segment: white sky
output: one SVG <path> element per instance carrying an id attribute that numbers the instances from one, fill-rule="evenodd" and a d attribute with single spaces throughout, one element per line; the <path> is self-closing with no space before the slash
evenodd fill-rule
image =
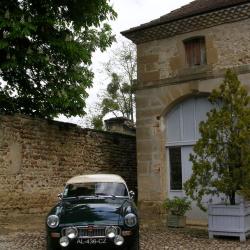
<path id="1" fill-rule="evenodd" d="M 168 13 L 171 11 L 191 2 L 191 0 L 110 0 L 114 8 L 118 15 L 117 19 L 111 23 L 112 28 L 117 37 L 118 43 L 122 38 L 120 32 L 131 28 L 150 21 Z M 108 61 L 110 50 L 116 46 L 118 46 L 115 44 L 104 53 L 97 51 L 93 56 L 93 66 L 92 66 L 95 76 L 93 87 L 89 91 L 88 89 L 89 97 L 87 100 L 87 107 L 89 107 L 95 103 L 98 98 L 97 96 L 98 92 L 106 86 L 105 78 L 100 70 L 104 62 Z M 67 118 L 60 116 L 59 120 L 75 123 L 82 124 L 82 120 L 78 117 Z"/>

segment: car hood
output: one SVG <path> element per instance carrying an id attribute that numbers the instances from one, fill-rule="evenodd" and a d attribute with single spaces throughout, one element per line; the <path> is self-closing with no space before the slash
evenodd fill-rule
<path id="1" fill-rule="evenodd" d="M 86 225 L 93 224 L 98 225 L 118 224 L 121 215 L 123 211 L 123 207 L 127 200 L 121 199 L 101 198 L 99 199 L 86 199 L 70 201 L 63 201 L 60 206 L 61 206 L 60 211 L 60 224 L 65 224 Z"/>

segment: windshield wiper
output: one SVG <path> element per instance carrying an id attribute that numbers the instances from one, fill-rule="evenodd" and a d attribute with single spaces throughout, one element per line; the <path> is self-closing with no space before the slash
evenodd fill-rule
<path id="1" fill-rule="evenodd" d="M 95 193 L 96 196 L 99 197 L 97 196 L 102 196 L 115 198 L 117 197 L 114 195 L 110 195 L 103 193 Z"/>
<path id="2" fill-rule="evenodd" d="M 100 193 L 95 193 L 95 196 L 107 196 L 107 194 L 105 193 L 98 192 Z"/>
<path id="3" fill-rule="evenodd" d="M 63 197 L 63 200 L 79 200 L 92 197 L 92 198 L 96 196 L 94 195 L 81 195 L 77 196 L 73 196 L 67 197 Z"/>

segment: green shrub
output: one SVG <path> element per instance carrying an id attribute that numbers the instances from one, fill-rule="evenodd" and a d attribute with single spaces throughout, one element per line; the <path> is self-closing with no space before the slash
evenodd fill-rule
<path id="1" fill-rule="evenodd" d="M 186 198 L 188 197 L 179 198 L 181 197 L 175 197 L 171 199 L 168 198 L 164 201 L 163 206 L 165 209 L 173 215 L 177 215 L 182 216 L 189 210 L 191 209 L 191 201 Z"/>
<path id="2" fill-rule="evenodd" d="M 194 144 L 193 153 L 189 156 L 192 163 L 192 175 L 184 184 L 184 189 L 187 196 L 196 201 L 198 206 L 205 211 L 206 209 L 202 201 L 203 197 L 209 196 L 212 197 L 224 195 L 231 205 L 236 205 L 236 193 L 239 192 L 246 200 L 250 200 L 250 125 L 250 100 L 247 89 L 242 85 L 237 76 L 233 71 L 227 70 L 224 81 L 218 89 L 214 89 L 210 95 L 209 100 L 214 107 L 207 113 L 207 119 L 199 124 L 200 139 Z"/>

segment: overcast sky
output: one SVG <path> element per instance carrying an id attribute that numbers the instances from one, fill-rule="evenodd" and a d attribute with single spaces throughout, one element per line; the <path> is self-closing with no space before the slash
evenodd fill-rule
<path id="1" fill-rule="evenodd" d="M 112 28 L 117 37 L 118 43 L 121 38 L 120 32 L 131 28 L 150 21 L 168 13 L 171 11 L 191 2 L 191 0 L 110 0 L 114 8 L 118 15 L 117 19 L 111 23 Z M 110 51 L 110 50 L 118 45 L 114 45 L 104 53 L 96 52 L 93 56 L 93 66 L 92 66 L 95 76 L 93 87 L 88 91 L 89 97 L 87 101 L 87 105 L 90 106 L 94 104 L 97 100 L 98 92 L 105 87 L 106 83 L 102 73 L 100 69 L 103 64 L 108 60 Z M 59 119 L 64 121 L 81 124 L 82 123 L 81 119 L 77 117 L 68 119 L 64 117 L 60 117 Z"/>

